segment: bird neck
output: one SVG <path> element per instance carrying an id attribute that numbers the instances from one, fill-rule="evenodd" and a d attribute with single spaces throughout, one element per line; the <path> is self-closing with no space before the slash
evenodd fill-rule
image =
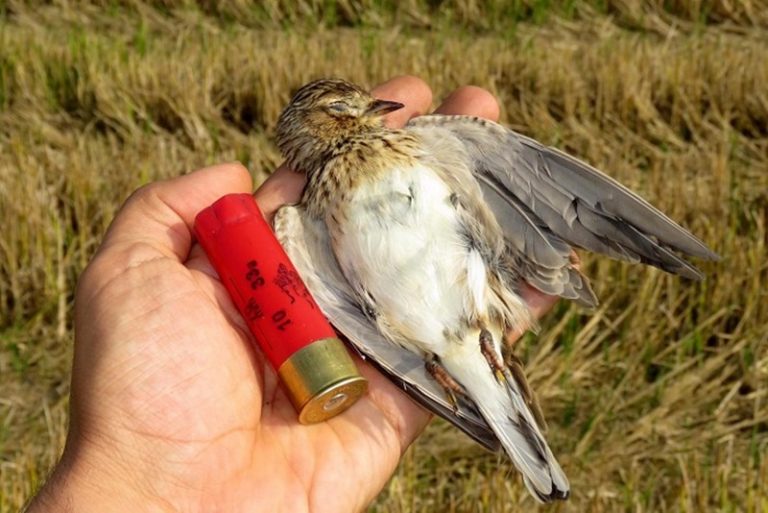
<path id="1" fill-rule="evenodd" d="M 377 178 L 382 174 L 393 168 L 415 163 L 418 147 L 415 137 L 404 130 L 383 129 L 354 135 L 338 141 L 328 148 L 321 158 L 316 158 L 313 166 L 303 168 L 308 170 L 308 182 L 301 202 L 315 215 L 322 216 L 329 206 L 345 202 L 350 194 L 361 184 Z"/>
<path id="2" fill-rule="evenodd" d="M 357 131 L 353 133 L 335 133 L 331 131 L 320 133 L 313 131 L 304 132 L 292 137 L 278 138 L 278 144 L 290 167 L 295 170 L 303 172 L 311 176 L 328 161 L 351 150 L 361 141 L 382 137 L 387 129 L 381 128 L 362 131 Z"/>

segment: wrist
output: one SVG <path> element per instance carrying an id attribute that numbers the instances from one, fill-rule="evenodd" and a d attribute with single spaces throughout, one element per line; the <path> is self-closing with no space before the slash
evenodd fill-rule
<path id="1" fill-rule="evenodd" d="M 166 512 L 172 509 L 163 506 L 159 500 L 129 472 L 119 469 L 115 462 L 121 458 L 116 454 L 110 457 L 87 454 L 85 450 L 73 448 L 68 441 L 68 446 L 46 482 L 29 504 L 26 513 L 55 513 L 123 512 L 127 510 L 139 510 L 147 512 Z"/>

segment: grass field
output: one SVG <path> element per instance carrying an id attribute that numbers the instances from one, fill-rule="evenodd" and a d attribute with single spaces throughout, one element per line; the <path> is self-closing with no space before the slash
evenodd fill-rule
<path id="1" fill-rule="evenodd" d="M 61 450 L 66 430 L 74 284 L 117 208 L 132 190 L 144 183 L 217 162 L 240 159 L 261 181 L 280 159 L 271 139 L 276 118 L 293 89 L 311 78 L 333 75 L 370 85 L 397 74 L 417 74 L 431 83 L 437 99 L 466 82 L 486 87 L 501 99 L 503 121 L 520 131 L 582 157 L 638 191 L 698 235 L 724 259 L 702 265 L 708 279 L 697 284 L 648 269 L 586 257 L 585 266 L 603 303 L 593 314 L 562 302 L 545 320 L 540 337 L 528 336 L 519 347 L 549 421 L 549 438 L 575 489 L 571 500 L 548 512 L 679 511 L 768 512 L 768 273 L 768 4 L 765 0 L 579 1 L 531 0 L 502 1 L 274 0 L 253 6 L 238 0 L 177 4 L 171 2 L 19 3 L 0 0 L 0 512 L 17 511 L 45 478 Z M 435 422 L 405 457 L 400 468 L 371 511 L 469 511 L 539 511 L 508 462 L 486 452 L 442 422 Z"/>

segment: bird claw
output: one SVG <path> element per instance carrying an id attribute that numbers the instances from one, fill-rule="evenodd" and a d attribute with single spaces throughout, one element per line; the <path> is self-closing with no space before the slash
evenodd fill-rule
<path id="1" fill-rule="evenodd" d="M 499 384 L 505 384 L 506 382 L 505 367 L 503 361 L 497 353 L 493 344 L 492 334 L 487 329 L 483 328 L 480 332 L 479 340 L 480 344 L 481 352 L 486 359 L 496 379 Z"/>
<path id="2" fill-rule="evenodd" d="M 459 405 L 457 397 L 454 391 L 449 389 L 446 389 L 448 400 L 455 415 L 459 413 Z"/>
<path id="3" fill-rule="evenodd" d="M 443 366 L 439 362 L 435 355 L 431 355 L 425 362 L 425 367 L 427 371 L 436 382 L 443 388 L 446 393 L 448 400 L 452 407 L 454 413 L 458 413 L 459 409 L 459 403 L 457 395 L 464 395 L 465 393 L 460 384 L 454 380 Z"/>

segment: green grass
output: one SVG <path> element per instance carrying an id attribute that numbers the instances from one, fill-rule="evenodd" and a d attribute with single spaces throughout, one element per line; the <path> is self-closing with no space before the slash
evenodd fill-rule
<path id="1" fill-rule="evenodd" d="M 71 356 L 73 288 L 116 210 L 131 191 L 143 183 L 216 162 L 239 159 L 262 181 L 280 160 L 271 138 L 276 118 L 294 88 L 314 77 L 334 75 L 370 85 L 396 74 L 413 73 L 430 82 L 438 100 L 456 86 L 471 83 L 490 89 L 501 99 L 504 123 L 584 158 L 635 189 L 701 237 L 725 259 L 702 265 L 708 279 L 696 284 L 655 271 L 586 256 L 583 261 L 603 304 L 592 314 L 562 303 L 543 323 L 539 337 L 527 336 L 519 348 L 549 421 L 549 439 L 573 483 L 574 496 L 555 511 L 768 511 L 768 278 L 768 5 L 765 1 L 513 1 L 278 1 L 258 5 L 232 0 L 178 6 L 170 2 L 106 2 L 76 5 L 0 3 L 0 511 L 16 511 L 41 483 L 63 447 Z M 442 422 L 435 422 L 408 454 L 371 511 L 516 511 L 535 507 L 508 461 L 487 453 Z"/>

